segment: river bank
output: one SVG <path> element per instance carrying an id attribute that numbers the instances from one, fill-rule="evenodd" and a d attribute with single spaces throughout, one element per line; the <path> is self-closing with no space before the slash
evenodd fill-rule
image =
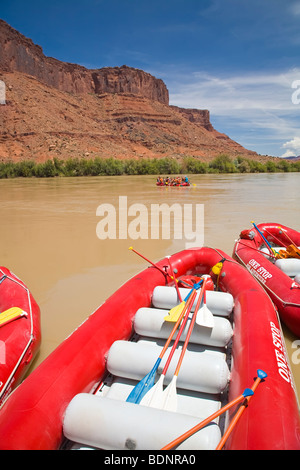
<path id="1" fill-rule="evenodd" d="M 300 161 L 293 162 L 283 159 L 276 159 L 263 162 L 247 159 L 243 157 L 236 157 L 234 160 L 227 155 L 220 155 L 212 160 L 208 163 L 194 157 L 186 157 L 180 160 L 173 158 L 149 159 L 132 159 L 124 160 L 109 158 L 108 159 L 97 157 L 93 159 L 79 158 L 63 160 L 54 158 L 43 163 L 38 163 L 33 161 L 27 160 L 16 162 L 9 161 L 0 163 L 0 179 L 6 178 L 25 177 L 39 177 L 37 178 L 63 176 L 67 177 L 86 176 L 106 176 L 131 175 L 190 174 L 210 174 L 253 173 L 300 172 Z"/>

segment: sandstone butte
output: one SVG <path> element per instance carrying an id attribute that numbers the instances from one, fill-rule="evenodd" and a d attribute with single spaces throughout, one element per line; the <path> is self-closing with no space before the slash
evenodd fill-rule
<path id="1" fill-rule="evenodd" d="M 225 135 L 215 130 L 211 124 L 209 110 L 185 109 L 169 105 L 169 94 L 165 83 L 146 72 L 126 66 L 91 70 L 79 65 L 67 63 L 45 56 L 40 46 L 37 45 L 0 19 L 0 80 L 5 83 L 5 104 L 0 104 L 0 161 L 17 161 L 29 159 L 39 162 L 55 157 L 60 159 L 73 158 L 92 158 L 96 156 L 120 158 L 150 158 L 194 156 L 204 161 L 208 161 L 222 153 L 235 157 L 239 155 L 252 159 L 263 161 L 267 158 L 246 149 Z"/>

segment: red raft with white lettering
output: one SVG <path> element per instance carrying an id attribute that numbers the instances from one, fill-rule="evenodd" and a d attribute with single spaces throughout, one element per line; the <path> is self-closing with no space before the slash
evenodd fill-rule
<path id="1" fill-rule="evenodd" d="M 286 226 L 274 223 L 261 223 L 251 229 L 241 231 L 239 240 L 235 244 L 233 253 L 233 257 L 245 266 L 251 273 L 262 285 L 278 308 L 279 314 L 282 320 L 286 325 L 295 335 L 300 337 L 300 233 Z"/>
<path id="2" fill-rule="evenodd" d="M 0 267 L 0 375 L 0 405 L 15 387 L 20 383 L 27 371 L 40 346 L 41 335 L 40 330 L 40 311 L 38 306 L 28 289 L 22 281 L 5 267 Z"/>
<path id="3" fill-rule="evenodd" d="M 297 400 L 279 323 L 274 305 L 263 289 L 244 267 L 220 250 L 209 248 L 183 250 L 149 267 L 125 283 L 31 373 L 11 395 L 0 410 L 0 449 L 47 449 L 92 448 L 111 450 L 162 449 L 198 423 L 212 415 L 256 383 L 260 368 L 266 373 L 225 444 L 225 449 L 300 449 L 300 422 Z M 171 308 L 178 306 L 180 298 L 187 299 L 186 292 L 191 293 L 191 282 L 198 282 L 200 278 L 203 286 L 191 294 L 191 306 L 197 291 L 195 312 L 202 298 L 207 308 L 204 316 L 196 320 L 177 380 L 175 409 L 154 406 L 129 399 L 162 352 L 173 324 L 166 320 Z M 236 405 L 225 415 L 226 419 L 217 419 L 177 445 L 175 449 L 216 449 L 242 405 Z M 166 385 L 174 379 L 174 366 L 183 350 L 181 338 L 171 363 L 176 362 L 165 374 Z M 174 285 L 174 272 L 179 282 L 179 294 Z M 209 322 L 204 319 L 208 309 L 212 316 Z M 159 367 L 157 375 L 163 377 L 165 373 Z M 189 315 L 187 325 L 193 324 Z"/>

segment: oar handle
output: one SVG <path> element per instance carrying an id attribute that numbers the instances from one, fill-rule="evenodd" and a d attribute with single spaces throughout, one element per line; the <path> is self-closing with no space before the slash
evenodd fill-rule
<path id="1" fill-rule="evenodd" d="M 224 446 L 229 436 L 242 415 L 248 405 L 249 402 L 252 396 L 253 395 L 251 395 L 246 398 L 244 402 L 238 410 L 229 425 L 225 432 L 216 449 L 217 450 L 221 450 Z M 257 372 L 257 377 L 251 389 L 254 393 L 257 388 L 260 382 L 267 377 L 267 374 L 262 370 L 258 369 Z"/>

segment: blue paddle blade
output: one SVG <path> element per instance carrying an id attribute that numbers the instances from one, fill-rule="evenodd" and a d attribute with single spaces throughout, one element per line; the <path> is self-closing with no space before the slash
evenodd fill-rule
<path id="1" fill-rule="evenodd" d="M 153 387 L 155 379 L 156 372 L 158 368 L 162 358 L 158 358 L 152 370 L 135 386 L 127 398 L 126 402 L 130 402 L 132 403 L 139 404 L 142 399 L 147 392 Z"/>
<path id="2" fill-rule="evenodd" d="M 253 390 L 252 390 L 248 388 L 246 388 L 243 393 L 242 395 L 245 397 L 251 396 L 255 394 L 254 393 Z"/>

